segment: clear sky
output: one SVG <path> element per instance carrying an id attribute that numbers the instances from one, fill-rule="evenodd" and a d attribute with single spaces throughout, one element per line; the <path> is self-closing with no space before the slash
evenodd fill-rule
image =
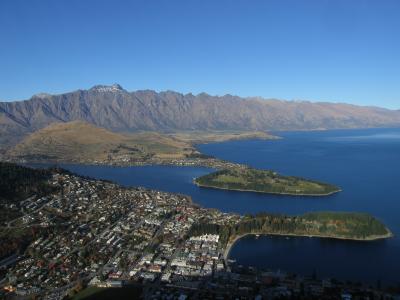
<path id="1" fill-rule="evenodd" d="M 365 105 L 373 105 L 400 109 L 400 0 L 365 1 L 361 0 L 228 0 L 158 0 L 129 1 L 111 0 L 0 0 L 0 97 L 2 101 L 25 99 L 38 92 L 60 93 L 101 84 L 119 83 L 127 90 L 145 89 L 164 90 L 222 95 L 228 93 L 243 96 L 320 101 L 346 102 Z"/>

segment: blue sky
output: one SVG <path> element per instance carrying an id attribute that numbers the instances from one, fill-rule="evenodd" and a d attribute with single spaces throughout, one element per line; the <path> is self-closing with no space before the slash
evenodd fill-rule
<path id="1" fill-rule="evenodd" d="M 262 96 L 267 98 L 302 99 L 317 101 L 345 102 L 400 109 L 400 1 L 326 0 L 259 0 L 197 0 L 122 1 L 82 0 L 1 0 L 0 5 L 0 100 L 5 101 L 29 98 L 33 94 L 41 92 L 60 93 L 101 84 L 119 83 L 128 90 L 149 89 L 199 93 L 204 92 L 220 95 L 228 93 L 243 96 Z"/>

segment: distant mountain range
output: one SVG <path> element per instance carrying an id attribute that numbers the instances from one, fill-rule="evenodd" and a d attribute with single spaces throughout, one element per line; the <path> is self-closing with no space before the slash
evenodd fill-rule
<path id="1" fill-rule="evenodd" d="M 246 98 L 231 95 L 219 96 L 213 96 L 203 93 L 197 95 L 189 94 L 181 94 L 173 91 L 159 92 L 148 90 L 129 92 L 125 90 L 118 84 L 110 86 L 98 85 L 88 90 L 79 90 L 59 95 L 41 94 L 35 95 L 28 100 L 12 102 L 0 102 L 0 140 L 1 146 L 13 145 L 29 134 L 56 122 L 84 121 L 114 132 L 156 131 L 161 132 L 173 132 L 197 130 L 205 131 L 222 130 L 250 131 L 335 129 L 344 128 L 389 127 L 400 126 L 400 111 L 391 110 L 375 107 L 364 107 L 347 104 L 325 103 L 315 103 L 304 101 L 285 101 L 273 99 L 264 99 L 256 97 Z"/>

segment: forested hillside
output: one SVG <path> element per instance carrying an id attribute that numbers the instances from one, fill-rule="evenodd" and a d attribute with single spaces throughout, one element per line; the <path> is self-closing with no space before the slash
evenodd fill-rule
<path id="1" fill-rule="evenodd" d="M 369 214 L 361 213 L 335 212 L 317 212 L 296 216 L 292 216 L 264 213 L 260 213 L 256 215 L 246 215 L 236 226 L 227 226 L 205 223 L 196 224 L 191 229 L 189 235 L 194 236 L 207 233 L 221 235 L 221 244 L 227 243 L 242 235 L 249 234 L 270 234 L 323 237 L 327 237 L 343 239 L 366 240 L 372 240 L 391 236 L 390 230 L 386 228 L 384 224 Z"/>
<path id="2" fill-rule="evenodd" d="M 47 183 L 47 180 L 51 174 L 51 171 L 43 169 L 34 169 L 25 167 L 10 163 L 0 162 L 0 224 L 17 217 L 22 214 L 19 207 L 19 202 L 33 195 L 45 195 L 55 190 L 54 188 Z"/>

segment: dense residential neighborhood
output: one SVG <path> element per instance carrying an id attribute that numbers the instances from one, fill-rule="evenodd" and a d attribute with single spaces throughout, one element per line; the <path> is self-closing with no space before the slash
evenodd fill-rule
<path id="1" fill-rule="evenodd" d="M 208 276 L 215 270 L 224 269 L 223 250 L 218 243 L 218 236 L 207 235 L 189 238 L 187 234 L 192 224 L 203 218 L 218 223 L 235 223 L 241 218 L 237 215 L 224 214 L 217 211 L 199 208 L 186 196 L 142 189 L 126 189 L 108 182 L 85 179 L 69 174 L 54 174 L 49 184 L 61 186 L 61 193 L 38 198 L 32 197 L 21 202 L 21 208 L 24 212 L 23 216 L 8 223 L 9 228 L 31 227 L 39 229 L 35 239 L 27 248 L 25 254 L 18 257 L 18 262 L 7 274 L 7 290 L 21 296 L 32 294 L 53 295 L 63 296 L 80 281 L 89 282 L 89 285 L 104 286 L 115 286 L 127 280 L 137 280 L 170 282 L 188 275 Z"/>

